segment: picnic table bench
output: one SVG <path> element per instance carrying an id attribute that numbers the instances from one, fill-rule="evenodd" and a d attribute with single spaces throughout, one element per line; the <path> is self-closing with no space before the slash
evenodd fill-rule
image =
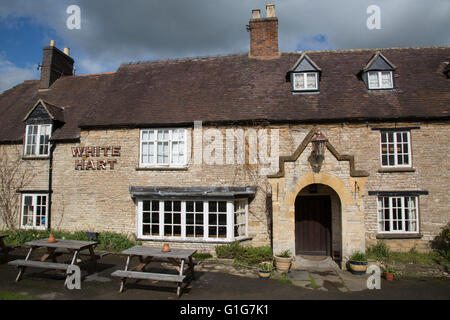
<path id="1" fill-rule="evenodd" d="M 16 279 L 16 283 L 20 280 L 27 267 L 41 268 L 46 269 L 53 269 L 66 271 L 72 265 L 76 265 L 78 262 L 78 257 L 81 250 L 89 250 L 90 261 L 96 266 L 96 261 L 99 255 L 96 255 L 93 248 L 98 242 L 90 241 L 82 241 L 58 239 L 55 243 L 49 242 L 46 239 L 37 240 L 24 243 L 30 247 L 27 255 L 24 260 L 20 259 L 11 261 L 7 264 L 16 266 L 20 269 Z M 34 250 L 42 247 L 47 248 L 46 252 L 38 261 L 34 260 L 30 260 L 31 255 Z M 64 253 L 72 254 L 71 264 L 58 263 L 56 258 Z M 46 260 L 50 258 L 54 262 L 46 262 Z"/>
<path id="2" fill-rule="evenodd" d="M 111 276 L 121 278 L 121 285 L 119 291 L 122 293 L 124 289 L 126 279 L 132 278 L 142 280 L 150 280 L 168 282 L 173 282 L 177 284 L 177 296 L 180 297 L 181 293 L 181 287 L 187 276 L 184 273 L 185 261 L 188 265 L 188 270 L 192 278 L 194 278 L 194 263 L 192 257 L 196 250 L 190 249 L 184 249 L 172 248 L 170 252 L 162 252 L 160 247 L 136 246 L 129 249 L 122 251 L 122 254 L 127 255 L 126 265 L 124 270 L 117 270 L 112 273 Z M 158 272 L 147 272 L 145 269 L 148 264 L 153 261 L 167 261 L 175 265 L 178 272 L 178 274 L 173 274 Z M 140 264 L 129 271 L 130 262 L 133 257 L 139 257 Z"/>
<path id="3" fill-rule="evenodd" d="M 6 245 L 4 242 L 3 238 L 5 238 L 8 236 L 4 234 L 0 234 L 0 248 L 1 252 L 3 252 L 5 260 L 6 260 L 7 262 L 8 258 L 9 251 L 11 251 L 18 247 L 21 247 L 18 245 Z"/>

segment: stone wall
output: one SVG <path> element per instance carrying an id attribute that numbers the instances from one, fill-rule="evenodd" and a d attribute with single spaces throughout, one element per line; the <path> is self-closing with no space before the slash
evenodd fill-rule
<path id="1" fill-rule="evenodd" d="M 240 186 L 259 185 L 256 197 L 249 204 L 249 240 L 245 244 L 255 246 L 270 245 L 270 219 L 268 222 L 267 195 L 272 194 L 274 252 L 289 249 L 295 253 L 295 238 L 293 226 L 294 203 L 297 195 L 308 184 L 321 183 L 332 188 L 340 198 L 341 210 L 342 245 L 346 256 L 356 249 L 364 250 L 367 245 L 375 243 L 378 230 L 377 221 L 377 196 L 368 196 L 368 191 L 417 190 L 428 191 L 429 195 L 420 195 L 419 200 L 419 211 L 421 239 L 394 239 L 385 241 L 394 249 L 408 250 L 413 247 L 426 250 L 430 242 L 450 219 L 448 183 L 450 174 L 448 157 L 450 132 L 449 123 L 384 123 L 385 124 L 349 125 L 345 124 L 321 125 L 321 131 L 340 155 L 353 155 L 356 170 L 364 170 L 369 173 L 369 177 L 351 177 L 349 161 L 338 161 L 328 149 L 320 173 L 313 173 L 308 160 L 311 149 L 310 143 L 295 162 L 286 162 L 284 178 L 271 179 L 255 174 L 257 167 L 252 165 L 230 164 L 215 165 L 195 162 L 194 154 L 198 153 L 193 142 L 193 130 L 188 128 L 188 152 L 189 164 L 186 169 L 152 170 L 139 170 L 139 129 L 123 129 L 82 131 L 80 143 L 58 143 L 54 151 L 53 170 L 53 182 L 51 227 L 70 230 L 114 231 L 131 235 L 136 233 L 136 206 L 130 195 L 129 186 Z M 411 130 L 411 138 L 413 171 L 405 172 L 380 172 L 380 131 L 371 129 L 379 126 L 394 127 L 421 127 Z M 113 170 L 75 170 L 75 159 L 72 154 L 72 147 L 120 146 L 120 157 L 98 157 L 117 160 Z M 313 127 L 312 125 L 282 125 L 269 128 L 279 130 L 279 156 L 291 156 Z M 48 160 L 21 160 L 34 167 L 35 179 L 27 188 L 31 190 L 44 190 L 48 188 Z M 196 244 L 199 248 L 210 249 L 217 244 Z M 227 127 L 216 127 L 225 136 Z M 203 152 L 210 142 L 203 141 Z M 247 143 L 245 152 L 248 158 L 249 147 Z M 250 127 L 255 130 L 265 127 Z M 180 242 L 173 246 L 183 246 Z"/>

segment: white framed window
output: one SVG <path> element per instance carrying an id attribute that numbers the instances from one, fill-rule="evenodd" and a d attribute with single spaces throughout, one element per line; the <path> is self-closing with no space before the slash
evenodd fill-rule
<path id="1" fill-rule="evenodd" d="M 369 89 L 393 89 L 392 72 L 390 71 L 369 71 L 368 74 L 368 83 Z"/>
<path id="2" fill-rule="evenodd" d="M 414 196 L 394 196 L 390 197 L 386 196 L 378 196 L 378 217 L 379 233 L 418 233 L 418 197 Z"/>
<path id="3" fill-rule="evenodd" d="M 51 123 L 46 125 L 27 125 L 26 127 L 25 142 L 24 155 L 48 155 L 49 153 L 50 145 L 49 140 L 51 136 L 51 131 L 52 127 Z"/>
<path id="4" fill-rule="evenodd" d="M 383 167 L 411 167 L 412 163 L 410 135 L 410 131 L 381 131 L 380 136 L 380 143 L 381 165 Z"/>
<path id="5" fill-rule="evenodd" d="M 23 228 L 46 229 L 48 224 L 47 218 L 48 210 L 48 194 L 22 194 L 21 227 Z"/>
<path id="6" fill-rule="evenodd" d="M 247 201 L 245 200 L 238 200 L 234 201 L 234 237 L 238 237 L 245 236 L 248 234 L 247 225 L 248 227 L 248 219 L 247 212 L 248 210 L 247 205 Z"/>
<path id="7" fill-rule="evenodd" d="M 248 236 L 248 207 L 247 200 L 232 201 L 226 200 L 147 200 L 143 199 L 138 201 L 137 206 L 138 228 L 137 233 L 139 238 L 144 239 L 171 240 L 214 241 L 233 241 Z"/>
<path id="8" fill-rule="evenodd" d="M 186 129 L 144 129 L 140 131 L 140 158 L 139 162 L 141 167 L 158 166 L 186 166 Z"/>
<path id="9" fill-rule="evenodd" d="M 302 72 L 304 73 L 293 73 L 293 90 L 296 91 L 317 90 L 318 90 L 318 79 L 317 74 L 316 72 L 312 72 L 308 73 L 306 72 Z"/>

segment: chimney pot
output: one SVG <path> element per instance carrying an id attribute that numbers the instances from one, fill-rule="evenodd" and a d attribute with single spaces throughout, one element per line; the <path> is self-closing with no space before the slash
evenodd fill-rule
<path id="1" fill-rule="evenodd" d="M 261 18 L 260 13 L 260 9 L 253 9 L 252 12 L 252 19 L 257 19 Z"/>
<path id="2" fill-rule="evenodd" d="M 54 47 L 55 45 L 55 40 L 51 40 L 50 42 L 50 46 Z"/>
<path id="3" fill-rule="evenodd" d="M 266 18 L 261 18 L 259 9 L 252 10 L 252 19 L 250 19 L 248 29 L 250 32 L 250 46 L 249 57 L 263 59 L 273 59 L 282 56 L 278 49 L 278 19 L 275 15 L 274 4 L 270 3 L 266 5 Z"/>
<path id="4" fill-rule="evenodd" d="M 66 47 L 64 47 L 64 53 L 68 56 L 70 56 L 70 48 Z"/>
<path id="5" fill-rule="evenodd" d="M 275 17 L 275 5 L 271 3 L 270 3 L 266 5 L 266 18 L 271 18 Z"/>

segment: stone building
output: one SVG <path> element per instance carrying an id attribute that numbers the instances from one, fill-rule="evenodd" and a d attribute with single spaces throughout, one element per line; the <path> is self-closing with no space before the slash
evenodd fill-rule
<path id="1" fill-rule="evenodd" d="M 31 179 L 19 187 L 14 224 L 21 228 L 122 232 L 151 245 L 169 242 L 174 246 L 186 246 L 213 251 L 215 245 L 237 241 L 253 246 L 272 245 L 275 253 L 288 249 L 298 255 L 322 255 L 345 261 L 356 250 L 364 251 L 368 245 L 382 238 L 394 249 L 429 249 L 430 242 L 450 219 L 448 183 L 449 179 L 450 100 L 449 47 L 403 48 L 292 52 L 278 52 L 278 24 L 273 5 L 267 5 L 266 18 L 254 9 L 248 27 L 250 34 L 250 50 L 248 54 L 122 64 L 115 73 L 72 75 L 74 63 L 67 48 L 60 52 L 53 43 L 44 49 L 40 79 L 25 81 L 0 95 L 0 146 L 4 163 L 18 155 L 17 163 L 31 174 Z"/>

